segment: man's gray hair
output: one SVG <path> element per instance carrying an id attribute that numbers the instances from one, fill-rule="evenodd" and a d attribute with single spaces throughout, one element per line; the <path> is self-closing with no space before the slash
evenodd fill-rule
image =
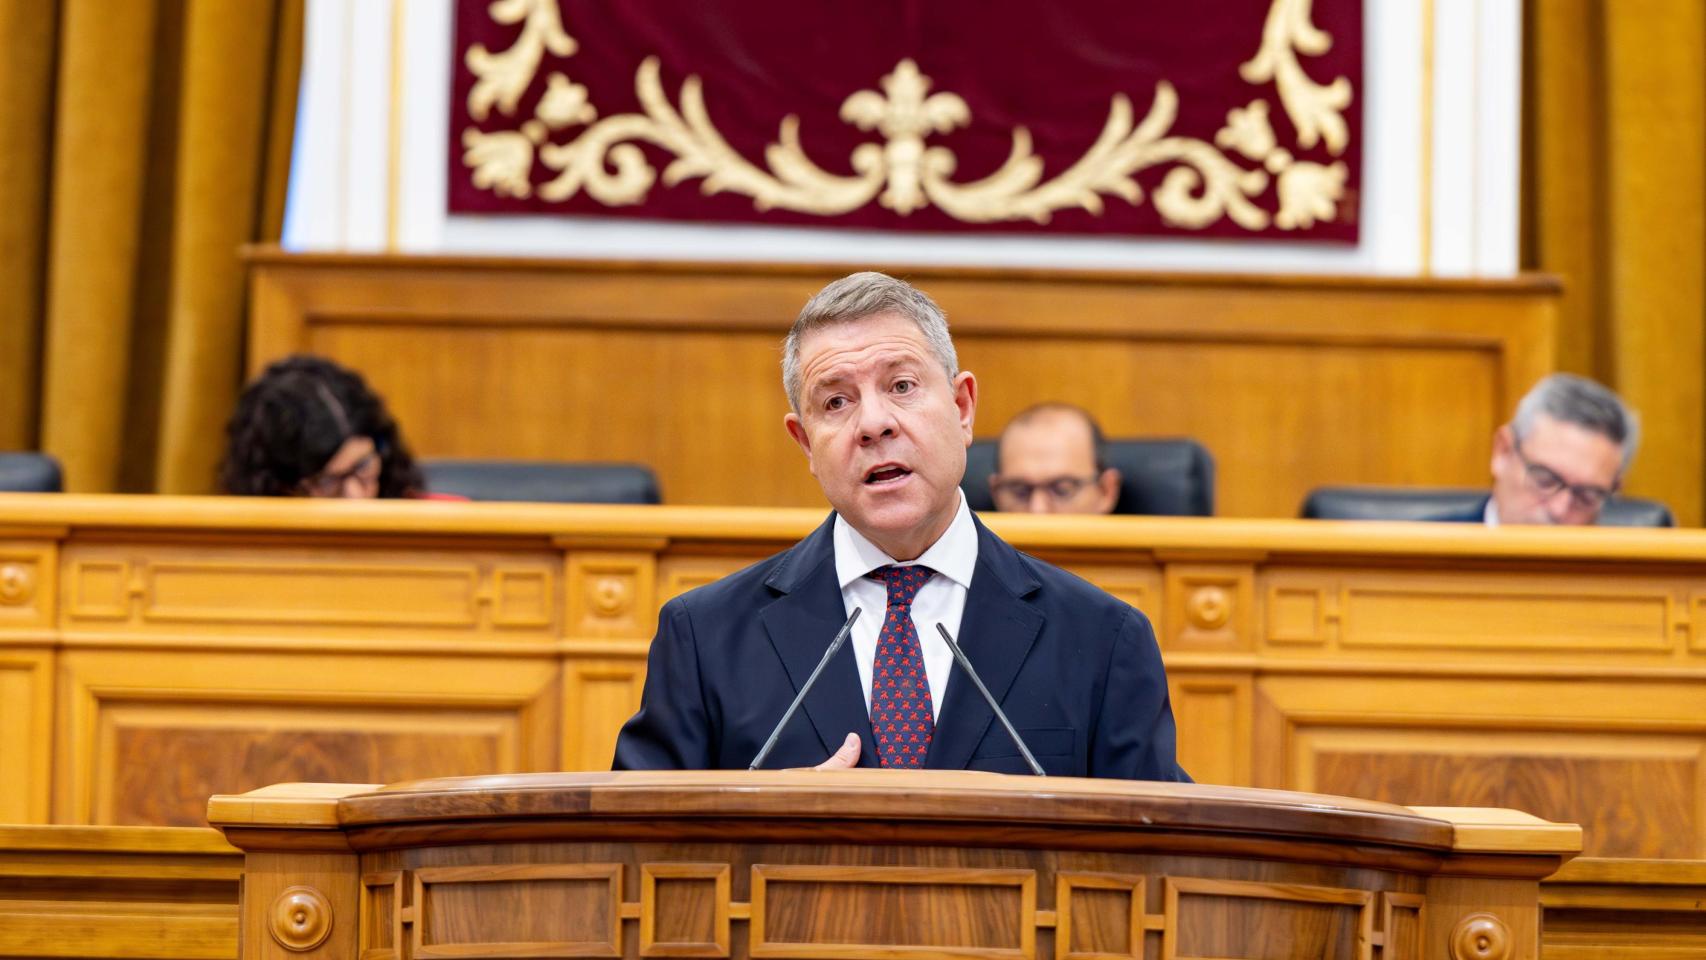
<path id="1" fill-rule="evenodd" d="M 878 272 L 867 271 L 852 274 L 831 282 L 810 299 L 801 310 L 783 343 L 782 370 L 783 384 L 793 411 L 799 412 L 801 396 L 800 344 L 806 334 L 817 329 L 891 313 L 908 318 L 916 324 L 950 380 L 959 373 L 956 353 L 943 311 L 929 296 L 909 283 Z"/>
<path id="2" fill-rule="evenodd" d="M 1556 373 L 1543 378 L 1519 402 L 1511 427 L 1519 440 L 1529 435 L 1541 414 L 1598 434 L 1620 445 L 1622 456 L 1621 468 L 1627 470 L 1639 444 L 1639 418 L 1615 393 L 1591 379 L 1567 373 Z"/>

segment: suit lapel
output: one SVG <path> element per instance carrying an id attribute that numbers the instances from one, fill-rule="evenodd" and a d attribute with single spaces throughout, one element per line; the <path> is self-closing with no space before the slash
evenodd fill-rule
<path id="1" fill-rule="evenodd" d="M 791 551 L 789 559 L 766 584 L 784 595 L 760 610 L 761 621 L 793 684 L 784 704 L 803 687 L 846 618 L 833 557 L 833 517 Z M 839 650 L 800 706 L 823 744 L 825 758 L 840 748 L 847 732 L 859 733 L 862 743 L 861 766 L 876 766 L 869 717 L 859 682 L 851 638 Z"/>
<path id="2" fill-rule="evenodd" d="M 959 635 L 955 638 L 997 702 L 1003 701 L 1038 635 L 1045 618 L 1025 597 L 1036 590 L 1041 584 L 1025 569 L 1017 552 L 978 523 L 978 559 L 966 602 Z M 995 717 L 970 678 L 955 664 L 925 766 L 933 769 L 963 769 L 992 724 Z"/>

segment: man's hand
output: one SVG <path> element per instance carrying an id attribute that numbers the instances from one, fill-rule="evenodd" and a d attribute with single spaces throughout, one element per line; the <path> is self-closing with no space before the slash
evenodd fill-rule
<path id="1" fill-rule="evenodd" d="M 826 770 L 849 769 L 857 766 L 861 755 L 861 741 L 857 733 L 849 732 L 841 747 L 833 755 L 813 769 L 820 770 Z"/>

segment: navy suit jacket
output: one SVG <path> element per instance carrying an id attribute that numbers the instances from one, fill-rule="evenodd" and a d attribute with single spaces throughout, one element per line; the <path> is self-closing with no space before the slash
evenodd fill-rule
<path id="1" fill-rule="evenodd" d="M 1069 573 L 1016 551 L 977 521 L 978 555 L 957 641 L 1049 775 L 1189 781 L 1175 760 L 1175 729 L 1162 662 L 1150 624 L 1142 613 Z M 747 767 L 846 619 L 834 561 L 832 517 L 790 550 L 666 603 L 650 653 L 641 708 L 620 731 L 614 769 L 743 769 Z M 870 722 L 850 642 L 843 645 L 782 733 L 766 768 L 814 767 L 839 748 L 849 731 L 861 735 L 861 766 L 877 766 Z M 956 664 L 948 682 L 926 767 L 1029 773 L 1021 755 L 974 686 Z"/>

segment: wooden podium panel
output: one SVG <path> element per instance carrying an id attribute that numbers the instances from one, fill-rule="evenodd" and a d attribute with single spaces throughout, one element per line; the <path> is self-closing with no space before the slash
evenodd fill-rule
<path id="1" fill-rule="evenodd" d="M 1293 516 L 1311 488 L 1330 483 L 1484 484 L 1492 434 L 1527 387 L 1552 369 L 1556 281 L 1540 276 L 1501 281 L 1286 277 L 913 267 L 894 270 L 930 293 L 949 315 L 961 363 L 981 380 L 977 435 L 992 438 L 1017 411 L 1043 400 L 1068 401 L 1092 410 L 1110 436 L 1191 436 L 1204 442 L 1219 461 L 1217 510 L 1228 516 Z M 828 281 L 862 267 L 298 254 L 259 248 L 251 253 L 250 372 L 293 351 L 319 352 L 360 370 L 386 398 L 418 454 L 434 456 L 640 461 L 655 468 L 669 503 L 816 506 L 823 500 L 781 424 L 787 406 L 779 382 L 779 345 L 801 305 Z M 1692 504 L 1673 504 L 1687 520 Z"/>
<path id="2" fill-rule="evenodd" d="M 1505 810 L 1415 809 L 1326 796 L 1181 785 L 931 771 L 864 770 L 523 775 L 422 781 L 380 789 L 293 783 L 210 801 L 208 818 L 246 853 L 243 958 L 485 958 L 542 956 L 791 958 L 795 960 L 1218 958 L 1369 960 L 1378 947 L 1384 960 L 1531 960 L 1539 956 L 1539 880 L 1575 854 L 1580 829 Z"/>
<path id="3" fill-rule="evenodd" d="M 0 810 L 18 822 L 198 824 L 207 794 L 287 780 L 391 780 L 452 774 L 607 769 L 618 729 L 636 708 L 658 607 L 668 599 L 787 547 L 824 519 L 819 511 L 428 503 L 343 503 L 196 498 L 0 496 L 0 583 L 22 584 L 0 600 Z M 1706 533 L 1683 530 L 1486 530 L 1472 526 L 988 515 L 984 520 L 1018 548 L 1073 569 L 1148 613 L 1166 661 L 1183 765 L 1201 782 L 1308 790 L 1410 803 L 1514 807 L 1586 827 L 1585 850 L 1596 856 L 1706 859 Z"/>

